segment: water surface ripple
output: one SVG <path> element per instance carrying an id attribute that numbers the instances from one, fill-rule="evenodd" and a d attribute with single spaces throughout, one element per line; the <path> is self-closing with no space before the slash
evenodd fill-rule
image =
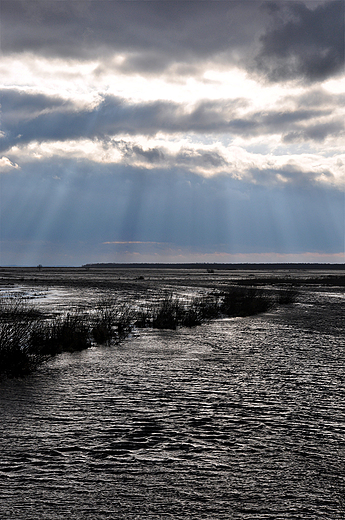
<path id="1" fill-rule="evenodd" d="M 23 380 L 0 382 L 1 398 L 0 518 L 13 520 L 150 519 L 304 519 L 338 520 L 344 518 L 345 435 L 344 338 L 336 327 L 310 327 L 311 313 L 298 306 L 256 317 L 221 320 L 191 330 L 183 329 L 175 332 L 146 330 L 115 347 L 94 348 L 80 353 L 60 355 L 37 373 Z"/>

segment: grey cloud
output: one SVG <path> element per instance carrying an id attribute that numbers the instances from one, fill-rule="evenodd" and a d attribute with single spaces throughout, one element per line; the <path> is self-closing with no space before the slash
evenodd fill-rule
<path id="1" fill-rule="evenodd" d="M 120 97 L 106 96 L 97 107 L 90 109 L 80 108 L 56 98 L 26 94 L 22 95 L 6 90 L 4 97 L 1 128 L 5 135 L 0 139 L 0 150 L 5 150 L 14 145 L 34 141 L 45 141 L 87 138 L 107 141 L 109 137 L 125 133 L 132 135 L 154 135 L 160 131 L 171 133 L 227 133 L 231 135 L 254 136 L 272 133 L 287 135 L 299 135 L 312 140 L 319 140 L 322 134 L 338 134 L 341 130 L 341 120 L 324 121 L 317 132 L 313 119 L 328 116 L 332 113 L 328 108 L 322 109 L 311 108 L 292 111 L 277 111 L 249 113 L 242 117 L 238 116 L 237 105 L 243 107 L 243 100 L 233 100 L 201 101 L 191 111 L 182 104 L 165 101 L 159 101 L 144 103 L 130 103 Z M 16 107 L 16 99 L 21 100 L 20 104 Z"/>
<path id="2" fill-rule="evenodd" d="M 29 142 L 35 140 L 60 140 L 84 138 L 93 138 L 103 139 L 121 133 L 155 135 L 159 130 L 171 133 L 182 132 L 217 132 L 229 130 L 230 126 L 234 128 L 253 124 L 235 119 L 230 123 L 236 112 L 236 105 L 237 101 L 201 102 L 191 111 L 187 111 L 183 105 L 171 102 L 160 101 L 145 103 L 129 103 L 118 97 L 108 96 L 95 108 L 89 110 L 57 103 L 56 98 L 52 101 L 47 100 L 46 109 L 36 110 L 31 117 L 20 117 L 25 112 L 30 113 L 30 95 L 26 95 L 27 111 L 23 104 L 14 114 L 14 105 L 7 113 L 8 103 L 4 105 L 1 128 L 5 135 L 0 142 L 0 149 L 4 150 L 10 145 Z M 12 99 L 16 98 L 17 94 L 13 93 Z M 239 105 L 243 105 L 243 101 L 239 99 Z M 8 91 L 6 95 L 10 97 Z"/>
<path id="3" fill-rule="evenodd" d="M 72 103 L 57 96 L 49 96 L 39 93 L 30 93 L 23 91 L 11 89 L 2 89 L 0 92 L 0 106 L 2 118 L 2 122 L 5 126 L 10 125 L 21 123 L 24 121 L 32 119 L 43 113 L 52 113 L 55 111 L 62 110 L 64 111 L 73 109 Z"/>
<path id="4" fill-rule="evenodd" d="M 336 0 L 317 5 L 299 2 L 278 2 L 270 5 L 276 7 L 271 11 L 276 24 L 261 37 L 262 47 L 256 58 L 256 68 L 259 73 L 263 73 L 271 81 L 282 81 L 292 79 L 303 78 L 310 82 L 321 81 L 340 73 L 344 71 L 344 1 Z"/>
<path id="5" fill-rule="evenodd" d="M 151 167 L 154 165 L 155 170 L 163 169 L 166 171 L 172 171 L 178 169 L 178 171 L 195 173 L 203 169 L 213 173 L 217 172 L 216 178 L 225 176 L 228 178 L 234 178 L 239 175 L 246 182 L 253 182 L 258 185 L 272 186 L 285 185 L 283 186 L 292 185 L 303 187 L 319 185 L 318 177 L 320 173 L 310 170 L 303 170 L 295 164 L 287 163 L 273 168 L 265 167 L 254 167 L 242 165 L 241 170 L 235 169 L 233 164 L 224 157 L 220 151 L 188 148 L 186 147 L 175 153 L 169 151 L 160 147 L 153 148 L 145 150 L 139 145 L 121 141 L 113 141 L 113 146 L 117 146 L 124 155 L 127 165 L 137 165 L 139 160 L 140 168 L 145 169 L 145 165 Z M 321 173 L 332 181 L 334 177 L 330 171 L 325 170 Z M 299 136 L 295 136 L 291 141 L 298 140 Z"/>
<path id="6" fill-rule="evenodd" d="M 131 156 L 135 155 L 139 157 L 152 164 L 156 164 L 161 162 L 166 159 L 166 154 L 163 150 L 156 148 L 145 150 L 141 147 L 137 145 L 131 147 L 127 143 L 125 147 L 126 149 L 126 156 Z"/>
<path id="7" fill-rule="evenodd" d="M 310 88 L 307 92 L 300 95 L 294 96 L 287 96 L 282 99 L 282 103 L 293 102 L 297 108 L 301 106 L 306 107 L 318 107 L 319 110 L 322 107 L 326 108 L 327 107 L 333 108 L 344 107 L 345 105 L 345 94 L 338 94 L 329 92 L 322 88 Z"/>
<path id="8" fill-rule="evenodd" d="M 312 171 L 303 171 L 293 166 L 287 164 L 280 167 L 274 168 L 250 168 L 248 172 L 249 176 L 258 184 L 271 186 L 278 185 L 282 185 L 282 179 L 285 186 L 311 187 L 312 185 L 317 186 L 316 178 L 318 174 Z M 325 176 L 332 177 L 331 172 L 324 172 Z"/>
<path id="9" fill-rule="evenodd" d="M 125 71 L 136 71 L 140 70 L 149 72 L 163 70 L 175 63 L 192 63 L 206 58 L 223 59 L 228 62 L 237 60 L 232 51 L 236 50 L 237 54 L 252 44 L 262 32 L 268 14 L 261 10 L 259 2 L 221 1 L 168 1 L 153 0 L 148 2 L 108 1 L 36 1 L 2 0 L 2 51 L 6 54 L 13 52 L 32 52 L 47 56 L 72 57 L 83 59 L 106 57 L 116 52 L 126 53 L 125 60 L 121 66 Z"/>
<path id="10" fill-rule="evenodd" d="M 315 6 L 311 2 L 219 1 L 192 1 L 158 0 L 135 2 L 120 0 L 109 1 L 97 0 L 92 1 L 2 0 L 2 54 L 30 52 L 49 57 L 104 60 L 96 73 L 114 65 L 105 61 L 115 53 L 123 54 L 123 62 L 115 66 L 125 72 L 157 73 L 170 69 L 173 74 L 190 74 L 196 71 L 196 66 L 206 60 L 227 65 L 236 64 L 257 72 L 272 81 L 299 78 L 306 78 L 310 81 L 318 81 L 339 73 L 344 68 L 344 34 L 343 1 L 337 0 Z"/>
<path id="11" fill-rule="evenodd" d="M 226 168 L 227 162 L 221 154 L 215 151 L 208 151 L 201 149 L 190 149 L 184 148 L 176 154 L 169 152 L 165 149 L 159 148 L 152 148 L 148 150 L 144 150 L 141 146 L 137 145 L 124 144 L 120 142 L 118 145 L 120 150 L 125 149 L 125 157 L 134 159 L 138 158 L 145 161 L 150 164 L 160 165 L 160 167 L 171 168 L 176 166 L 191 169 L 196 167 L 211 168 L 217 168 L 222 167 Z"/>
<path id="12" fill-rule="evenodd" d="M 337 136 L 344 133 L 344 123 L 342 119 L 325 123 L 319 123 L 306 128 L 301 130 L 297 130 L 287 133 L 283 138 L 283 142 L 287 143 L 304 141 L 306 140 L 310 140 L 318 142 L 322 142 L 329 136 Z"/>

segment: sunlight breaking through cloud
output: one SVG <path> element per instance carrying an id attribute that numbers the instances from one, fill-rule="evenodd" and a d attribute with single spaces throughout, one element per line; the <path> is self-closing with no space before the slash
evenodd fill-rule
<path id="1" fill-rule="evenodd" d="M 290 254 L 333 255 L 336 259 L 344 251 L 344 205 L 342 197 L 345 182 L 344 129 L 345 112 L 344 69 L 344 9 L 342 1 L 261 2 L 220 1 L 162 2 L 51 1 L 26 2 L 2 0 L 0 168 L 4 178 L 2 210 L 5 214 L 3 262 L 17 263 L 17 257 L 9 243 L 26 239 L 34 251 L 39 240 L 59 251 L 70 249 L 69 262 L 74 263 L 71 243 L 75 243 L 75 263 L 91 248 L 104 227 L 117 229 L 113 243 L 131 245 L 169 243 L 184 256 L 197 254 L 198 241 L 210 246 L 211 255 L 218 255 L 215 245 L 222 242 L 237 254 Z M 299 193 L 303 207 L 296 210 L 307 229 L 300 235 L 294 218 L 290 214 Z M 17 205 L 36 217 L 27 224 Z M 251 200 L 245 212 L 237 199 L 239 192 L 241 201 Z M 186 249 L 186 228 L 191 237 L 189 253 Z M 213 245 L 210 237 L 220 237 Z M 41 253 L 47 258 L 47 247 Z"/>

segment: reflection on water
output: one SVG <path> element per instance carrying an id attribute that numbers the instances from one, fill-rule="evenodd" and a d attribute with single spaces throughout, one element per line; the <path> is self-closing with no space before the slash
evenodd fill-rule
<path id="1" fill-rule="evenodd" d="M 297 305 L 258 317 L 220 320 L 192 330 L 182 329 L 175 332 L 146 330 L 135 335 L 120 346 L 95 348 L 79 353 L 60 355 L 37 373 L 23 380 L 0 382 L 1 401 L 0 518 L 5 519 L 55 520 L 106 519 L 324 519 L 344 519 L 345 462 L 345 387 L 343 302 L 323 293 L 314 309 L 311 298 Z"/>

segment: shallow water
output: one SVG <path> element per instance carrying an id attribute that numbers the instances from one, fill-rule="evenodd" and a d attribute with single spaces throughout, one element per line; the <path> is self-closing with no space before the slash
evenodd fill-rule
<path id="1" fill-rule="evenodd" d="M 96 519 L 284 519 L 343 519 L 345 515 L 345 398 L 344 301 L 337 293 L 307 293 L 298 303 L 258 317 L 219 320 L 197 328 L 174 331 L 141 331 L 118 346 L 93 348 L 80 353 L 62 354 L 27 379 L 0 382 L 1 402 L 0 518 L 29 520 Z"/>

